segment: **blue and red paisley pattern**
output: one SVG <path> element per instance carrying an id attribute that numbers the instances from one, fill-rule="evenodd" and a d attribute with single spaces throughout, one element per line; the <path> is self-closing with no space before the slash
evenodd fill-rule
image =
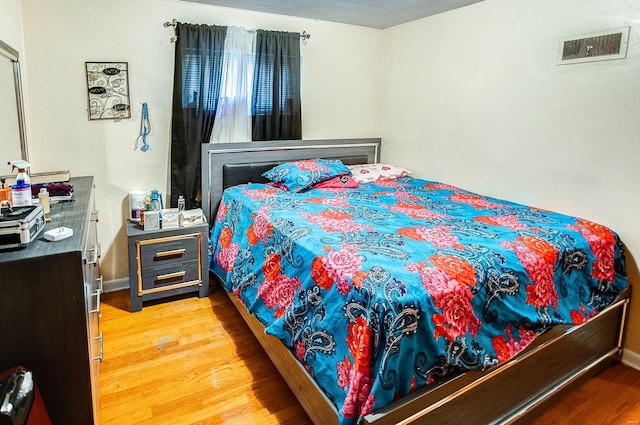
<path id="1" fill-rule="evenodd" d="M 300 193 L 287 192 L 267 185 L 247 184 L 226 190 L 212 231 L 210 268 L 267 329 L 287 345 L 337 407 L 343 424 L 356 423 L 365 415 L 454 371 L 486 368 L 505 362 L 527 347 L 542 331 L 556 324 L 582 324 L 612 302 L 627 284 L 622 246 L 616 234 L 604 226 L 581 219 L 478 195 L 449 185 L 406 177 L 361 184 L 358 189 L 342 188 L 314 189 Z"/>
<path id="2" fill-rule="evenodd" d="M 349 175 L 351 170 L 339 160 L 315 159 L 307 159 L 281 164 L 263 173 L 263 176 L 275 183 L 279 183 L 292 192 L 301 192 L 309 189 L 315 185 L 321 183 L 338 176 Z"/>

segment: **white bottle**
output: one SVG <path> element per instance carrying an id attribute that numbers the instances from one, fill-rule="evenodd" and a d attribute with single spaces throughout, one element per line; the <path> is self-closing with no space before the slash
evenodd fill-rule
<path id="1" fill-rule="evenodd" d="M 44 188 L 41 188 L 39 194 L 38 193 L 39 202 L 43 209 L 45 215 L 46 214 L 50 213 L 50 203 L 49 194 L 46 188 L 42 187 Z"/>
<path id="2" fill-rule="evenodd" d="M 12 198 L 14 207 L 23 206 L 28 206 L 32 205 L 32 197 L 30 180 L 25 168 L 18 168 L 18 174 L 16 177 L 15 183 L 12 187 Z"/>

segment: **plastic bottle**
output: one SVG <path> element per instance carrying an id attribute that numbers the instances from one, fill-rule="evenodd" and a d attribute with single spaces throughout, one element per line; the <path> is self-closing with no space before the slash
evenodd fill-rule
<path id="1" fill-rule="evenodd" d="M 185 207 L 185 201 L 183 195 L 179 195 L 179 197 L 177 203 L 178 212 L 180 212 L 184 211 Z"/>
<path id="2" fill-rule="evenodd" d="M 150 211 L 152 210 L 151 205 L 151 201 L 149 196 L 146 196 L 145 199 L 144 203 L 144 207 L 145 211 Z"/>
<path id="3" fill-rule="evenodd" d="M 18 174 L 16 177 L 15 183 L 12 187 L 12 198 L 14 207 L 21 206 L 28 206 L 32 205 L 32 197 L 30 180 L 26 169 L 31 165 L 27 162 L 22 160 L 10 161 L 13 168 L 18 168 Z"/>
<path id="4" fill-rule="evenodd" d="M 144 227 L 144 217 L 146 210 L 145 206 L 143 205 L 140 209 L 140 215 L 139 220 L 138 222 L 139 226 Z"/>
<path id="5" fill-rule="evenodd" d="M 50 203 L 49 194 L 46 188 L 42 187 L 38 195 L 40 205 L 42 206 L 45 215 L 46 214 L 50 213 Z"/>
<path id="6" fill-rule="evenodd" d="M 151 211 L 150 204 L 150 197 L 146 195 L 145 200 L 140 212 L 140 217 L 139 226 L 144 227 L 144 218 L 145 214 L 147 211 Z"/>

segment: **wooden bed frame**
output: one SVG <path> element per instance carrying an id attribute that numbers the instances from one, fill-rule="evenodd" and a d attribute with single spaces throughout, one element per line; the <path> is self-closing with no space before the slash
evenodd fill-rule
<path id="1" fill-rule="evenodd" d="M 579 326 L 559 326 L 538 337 L 533 345 L 515 358 L 504 364 L 486 371 L 472 371 L 457 375 L 437 385 L 423 388 L 364 418 L 367 424 L 446 423 L 525 423 L 539 413 L 565 391 L 611 364 L 620 360 L 628 305 L 631 291 L 630 286 L 620 295 L 615 303 L 594 318 Z M 342 159 L 346 163 L 379 162 L 381 139 L 341 139 L 337 140 L 281 141 L 226 144 L 205 144 L 202 148 L 202 178 L 203 210 L 212 224 L 224 189 L 240 183 L 265 181 L 260 175 L 275 164 L 299 159 L 320 158 Z M 232 294 L 228 295 L 292 391 L 315 424 L 338 424 L 338 414 L 335 407 L 318 387 L 304 368 L 278 339 L 264 333 L 263 327 Z"/>

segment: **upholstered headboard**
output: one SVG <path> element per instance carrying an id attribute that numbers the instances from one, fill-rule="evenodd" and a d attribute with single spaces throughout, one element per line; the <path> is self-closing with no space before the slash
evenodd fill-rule
<path id="1" fill-rule="evenodd" d="M 362 139 L 303 140 L 287 141 L 249 142 L 225 144 L 202 144 L 202 204 L 204 213 L 211 225 L 224 190 L 229 187 L 249 182 L 266 182 L 261 174 L 278 164 L 295 160 L 316 158 L 339 159 L 348 165 L 362 163 L 371 163 L 379 161 L 381 139 L 377 138 Z"/>

